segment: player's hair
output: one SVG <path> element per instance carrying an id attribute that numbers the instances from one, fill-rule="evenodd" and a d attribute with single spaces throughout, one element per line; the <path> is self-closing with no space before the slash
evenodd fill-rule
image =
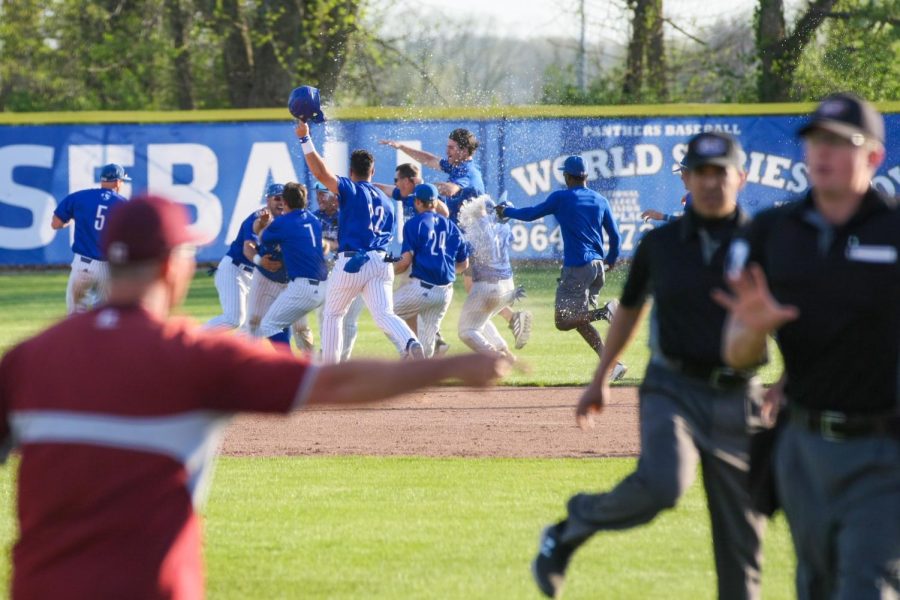
<path id="1" fill-rule="evenodd" d="M 474 154 L 479 146 L 479 142 L 474 134 L 465 128 L 457 128 L 450 133 L 448 137 L 459 145 L 459 147 L 469 151 L 470 155 Z"/>
<path id="2" fill-rule="evenodd" d="M 399 177 L 410 178 L 418 178 L 420 175 L 420 168 L 416 165 L 412 163 L 404 163 L 397 166 L 395 170 Z"/>
<path id="3" fill-rule="evenodd" d="M 357 149 L 352 152 L 350 159 L 350 172 L 359 177 L 367 177 L 372 173 L 374 162 L 374 158 L 371 153 L 363 149 Z"/>
<path id="4" fill-rule="evenodd" d="M 285 184 L 282 198 L 290 209 L 305 209 L 308 205 L 308 199 L 307 188 L 302 184 L 295 182 L 290 182 Z"/>
<path id="5" fill-rule="evenodd" d="M 587 175 L 582 176 L 578 176 L 565 173 L 564 178 L 567 186 L 573 185 L 584 185 L 587 180 Z"/>

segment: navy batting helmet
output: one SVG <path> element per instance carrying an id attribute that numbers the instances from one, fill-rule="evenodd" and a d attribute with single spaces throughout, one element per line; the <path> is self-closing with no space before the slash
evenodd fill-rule
<path id="1" fill-rule="evenodd" d="M 311 86 L 301 86 L 296 88 L 291 92 L 288 103 L 288 107 L 291 114 L 296 118 L 302 121 L 307 122 L 321 123 L 325 121 L 325 116 L 321 108 L 319 90 Z"/>

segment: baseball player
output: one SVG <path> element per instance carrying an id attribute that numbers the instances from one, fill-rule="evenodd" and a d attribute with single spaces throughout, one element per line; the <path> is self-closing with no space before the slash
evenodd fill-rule
<path id="1" fill-rule="evenodd" d="M 201 519 L 198 515 L 218 444 L 231 416 L 239 412 L 289 413 L 308 405 L 376 402 L 453 378 L 472 386 L 488 386 L 508 369 L 502 360 L 471 354 L 422 361 L 414 369 L 395 361 L 357 361 L 321 367 L 239 337 L 201 330 L 185 319 L 171 318 L 169 313 L 183 301 L 196 268 L 186 209 L 178 203 L 157 199 L 136 199 L 111 209 L 102 247 L 110 259 L 109 305 L 65 320 L 10 350 L 0 361 L 0 463 L 18 445 L 18 536 L 12 555 L 11 598 L 203 598 L 204 592 Z M 67 370 L 47 369 L 47 364 L 67 364 Z"/>
<path id="2" fill-rule="evenodd" d="M 544 202 L 532 207 L 516 208 L 499 205 L 495 208 L 499 217 L 530 221 L 552 214 L 559 223 L 563 239 L 564 259 L 555 302 L 555 326 L 562 331 L 576 330 L 598 356 L 602 356 L 603 346 L 602 338 L 592 322 L 602 319 L 611 320 L 617 303 L 613 300 L 600 309 L 598 306 L 598 295 L 605 282 L 605 269 L 614 267 L 618 257 L 621 237 L 607 199 L 586 187 L 587 173 L 582 156 L 569 156 L 562 167 L 567 189 L 552 192 Z M 622 379 L 627 369 L 624 364 L 618 363 L 612 375 L 614 380 Z M 609 240 L 609 253 L 604 252 L 604 230 Z"/>
<path id="3" fill-rule="evenodd" d="M 479 146 L 479 142 L 473 133 L 463 128 L 457 128 L 450 133 L 446 150 L 447 158 L 443 159 L 429 152 L 413 148 L 394 140 L 382 140 L 381 143 L 402 151 L 414 159 L 431 168 L 442 171 L 448 175 L 448 181 L 437 184 L 440 194 L 445 198 L 449 218 L 457 224 L 460 207 L 466 200 L 485 194 L 482 175 L 472 157 Z M 508 307 L 504 306 L 498 313 L 507 323 L 514 336 L 516 349 L 523 348 L 529 340 L 532 328 L 532 314 L 527 311 L 514 312 Z M 465 288 L 468 294 L 472 287 L 472 277 L 468 272 L 463 275 Z M 443 213 L 443 209 L 439 206 L 438 211 Z"/>
<path id="4" fill-rule="evenodd" d="M 403 225 L 416 215 L 414 191 L 416 186 L 423 183 L 419 166 L 412 163 L 404 163 L 397 166 L 395 170 L 394 185 L 377 183 L 373 184 L 396 201 L 399 207 L 398 212 L 402 211 Z M 446 203 L 437 197 L 433 203 L 437 214 L 449 217 L 449 210 Z M 401 227 L 400 231 L 401 237 L 399 241 L 403 243 Z"/>
<path id="5" fill-rule="evenodd" d="M 109 210 L 118 203 L 126 201 L 119 193 L 123 182 L 131 181 L 122 166 L 117 164 L 108 164 L 101 169 L 100 187 L 75 192 L 64 198 L 54 211 L 50 226 L 55 230 L 66 228 L 74 219 L 75 227 L 72 249 L 74 254 L 66 292 L 67 313 L 83 312 L 105 298 L 108 275 L 108 265 L 100 247 L 100 237 L 106 225 Z"/>
<path id="6" fill-rule="evenodd" d="M 290 282 L 268 309 L 260 327 L 261 335 L 273 341 L 289 345 L 290 341 L 287 330 L 290 325 L 323 303 L 324 297 L 324 283 L 327 277 L 320 221 L 307 210 L 307 198 L 305 188 L 296 183 L 287 183 L 282 194 L 286 205 L 283 215 L 273 220 L 260 235 L 262 248 L 279 246 Z"/>
<path id="7" fill-rule="evenodd" d="M 336 259 L 338 243 L 339 210 L 337 196 L 331 192 L 317 180 L 314 187 L 316 191 L 318 209 L 312 213 L 321 223 L 323 240 L 328 246 L 330 259 L 325 262 L 330 273 Z M 343 322 L 341 361 L 346 361 L 351 358 L 358 332 L 358 321 L 365 305 L 361 293 L 351 303 Z M 317 308 L 317 318 L 320 328 L 324 320 L 324 302 Z M 327 282 L 326 280 L 325 291 L 327 298 Z M 305 317 L 300 321 L 306 321 Z"/>
<path id="8" fill-rule="evenodd" d="M 498 353 L 510 359 L 515 360 L 506 343 L 490 320 L 501 308 L 508 307 L 520 296 L 522 290 L 517 290 L 513 281 L 513 274 L 509 259 L 509 248 L 512 241 L 512 234 L 508 224 L 499 221 L 494 211 L 494 203 L 486 196 L 481 196 L 465 203 L 460 210 L 460 225 L 465 231 L 467 240 L 472 246 L 469 257 L 473 284 L 462 308 L 458 326 L 459 337 L 467 346 L 479 352 L 492 354 Z"/>
<path id="9" fill-rule="evenodd" d="M 255 333 L 259 318 L 265 312 L 258 307 L 264 302 L 267 281 L 258 281 L 252 306 L 253 320 L 248 321 L 248 303 L 255 267 L 253 257 L 256 253 L 256 232 L 253 227 L 261 227 L 283 212 L 283 204 L 281 196 L 283 185 L 273 183 L 267 187 L 265 199 L 266 206 L 246 217 L 240 226 L 236 238 L 232 241 L 226 254 L 220 261 L 216 269 L 214 281 L 223 313 L 207 321 L 205 326 L 211 328 L 235 329 L 246 327 L 251 334 Z M 276 283 L 281 276 L 276 273 L 282 268 L 281 262 L 266 256 L 259 264 L 261 271 L 265 271 L 265 278 Z"/>
<path id="10" fill-rule="evenodd" d="M 394 314 L 392 287 L 394 275 L 392 265 L 385 260 L 386 248 L 390 241 L 394 215 L 390 200 L 371 183 L 374 170 L 374 158 L 366 150 L 357 150 L 351 153 L 349 178 L 335 176 L 327 167 L 311 141 L 308 125 L 303 120 L 297 122 L 296 131 L 307 164 L 314 177 L 338 196 L 339 204 L 338 257 L 332 271 L 324 312 L 322 331 L 322 360 L 326 363 L 335 363 L 340 359 L 343 346 L 343 321 L 354 298 L 361 293 L 377 326 L 386 333 L 402 356 L 419 359 L 424 358 L 424 349 L 407 324 Z"/>
<path id="11" fill-rule="evenodd" d="M 440 324 L 450 305 L 456 273 L 465 270 L 468 265 L 466 244 L 458 227 L 447 217 L 437 214 L 435 204 L 438 197 L 437 188 L 430 184 L 418 184 L 414 192 L 417 215 L 404 225 L 404 238 L 401 260 L 394 265 L 395 272 L 402 273 L 412 265 L 410 281 L 394 293 L 395 313 L 403 319 L 417 318 L 417 330 L 427 358 L 435 354 L 437 334 Z"/>
<path id="12" fill-rule="evenodd" d="M 644 222 L 652 220 L 668 222 L 679 218 L 678 213 L 663 213 L 653 209 L 649 209 L 642 212 L 640 216 Z M 678 174 L 684 184 L 685 183 L 686 173 L 686 166 L 682 160 L 673 169 L 673 173 Z M 682 213 L 689 206 L 693 200 L 689 191 L 683 195 L 680 202 L 682 209 Z"/>
<path id="13" fill-rule="evenodd" d="M 789 523 L 797 558 L 796 590 L 798 599 L 900 599 L 900 360 L 900 211 L 896 201 L 869 185 L 885 156 L 885 120 L 872 105 L 854 94 L 840 93 L 825 98 L 799 132 L 812 186 L 804 197 L 758 214 L 743 239 L 733 242 L 730 284 L 735 297 L 719 292 L 716 299 L 731 312 L 725 335 L 725 359 L 737 369 L 754 363 L 765 350 L 767 335 L 774 332 L 784 360 L 785 373 L 771 400 L 787 400 L 773 457 L 777 495 Z"/>
<path id="14" fill-rule="evenodd" d="M 749 490 L 749 434 L 761 426 L 762 387 L 751 371 L 726 368 L 720 356 L 722 328 L 727 314 L 712 300 L 711 292 L 723 283 L 728 244 L 748 218 L 737 207 L 737 196 L 746 179 L 740 145 L 729 134 L 701 133 L 690 140 L 685 160 L 690 168 L 686 180 L 695 200 L 682 219 L 648 232 L 638 245 L 600 363 L 592 380 L 579 401 L 576 413 L 581 428 L 593 426 L 592 412 L 601 411 L 610 399 L 609 377 L 622 351 L 633 337 L 647 311 L 647 298 L 653 295 L 651 357 L 640 393 L 641 454 L 635 471 L 609 492 L 576 494 L 568 502 L 566 519 L 545 529 L 532 568 L 538 587 L 547 597 L 559 594 L 571 555 L 596 532 L 627 529 L 647 523 L 664 510 L 674 507 L 693 481 L 697 465 L 701 465 L 711 519 L 715 561 L 720 599 L 760 598 L 761 537 L 766 519 L 752 508 Z M 757 366 L 765 354 L 759 353 L 751 366 Z"/>

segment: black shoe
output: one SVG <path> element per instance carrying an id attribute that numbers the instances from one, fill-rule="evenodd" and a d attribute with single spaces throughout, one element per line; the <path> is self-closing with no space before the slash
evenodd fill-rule
<path id="1" fill-rule="evenodd" d="M 538 553 L 531 565 L 533 578 L 542 593 L 548 597 L 555 598 L 561 594 L 563 588 L 567 566 L 575 548 L 562 545 L 559 538 L 562 528 L 565 524 L 565 520 L 554 525 L 546 527 L 541 533 Z"/>

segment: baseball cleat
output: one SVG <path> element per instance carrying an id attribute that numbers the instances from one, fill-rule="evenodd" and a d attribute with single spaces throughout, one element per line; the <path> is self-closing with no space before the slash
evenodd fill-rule
<path id="1" fill-rule="evenodd" d="M 620 380 L 624 377 L 627 372 L 628 368 L 624 363 L 618 362 L 612 371 L 610 378 L 610 382 L 616 382 Z"/>
<path id="2" fill-rule="evenodd" d="M 450 348 L 450 345 L 442 339 L 438 339 L 436 343 L 435 348 L 435 356 L 441 356 L 446 355 Z"/>
<path id="3" fill-rule="evenodd" d="M 617 310 L 619 305 L 619 300 L 613 299 L 606 303 L 604 307 L 605 313 L 605 320 L 611 323 Z"/>
<path id="4" fill-rule="evenodd" d="M 526 345 L 531 335 L 532 323 L 532 314 L 528 311 L 518 311 L 513 314 L 508 325 L 514 336 L 516 349 L 521 349 Z"/>
<path id="5" fill-rule="evenodd" d="M 540 591 L 549 598 L 560 598 L 565 580 L 565 572 L 574 549 L 562 545 L 559 538 L 562 522 L 546 527 L 541 533 L 538 552 L 531 565 L 532 576 Z"/>
<path id="6" fill-rule="evenodd" d="M 413 359 L 417 360 L 425 358 L 425 353 L 422 344 L 413 338 L 411 338 L 407 344 L 406 355 L 406 359 Z"/>

